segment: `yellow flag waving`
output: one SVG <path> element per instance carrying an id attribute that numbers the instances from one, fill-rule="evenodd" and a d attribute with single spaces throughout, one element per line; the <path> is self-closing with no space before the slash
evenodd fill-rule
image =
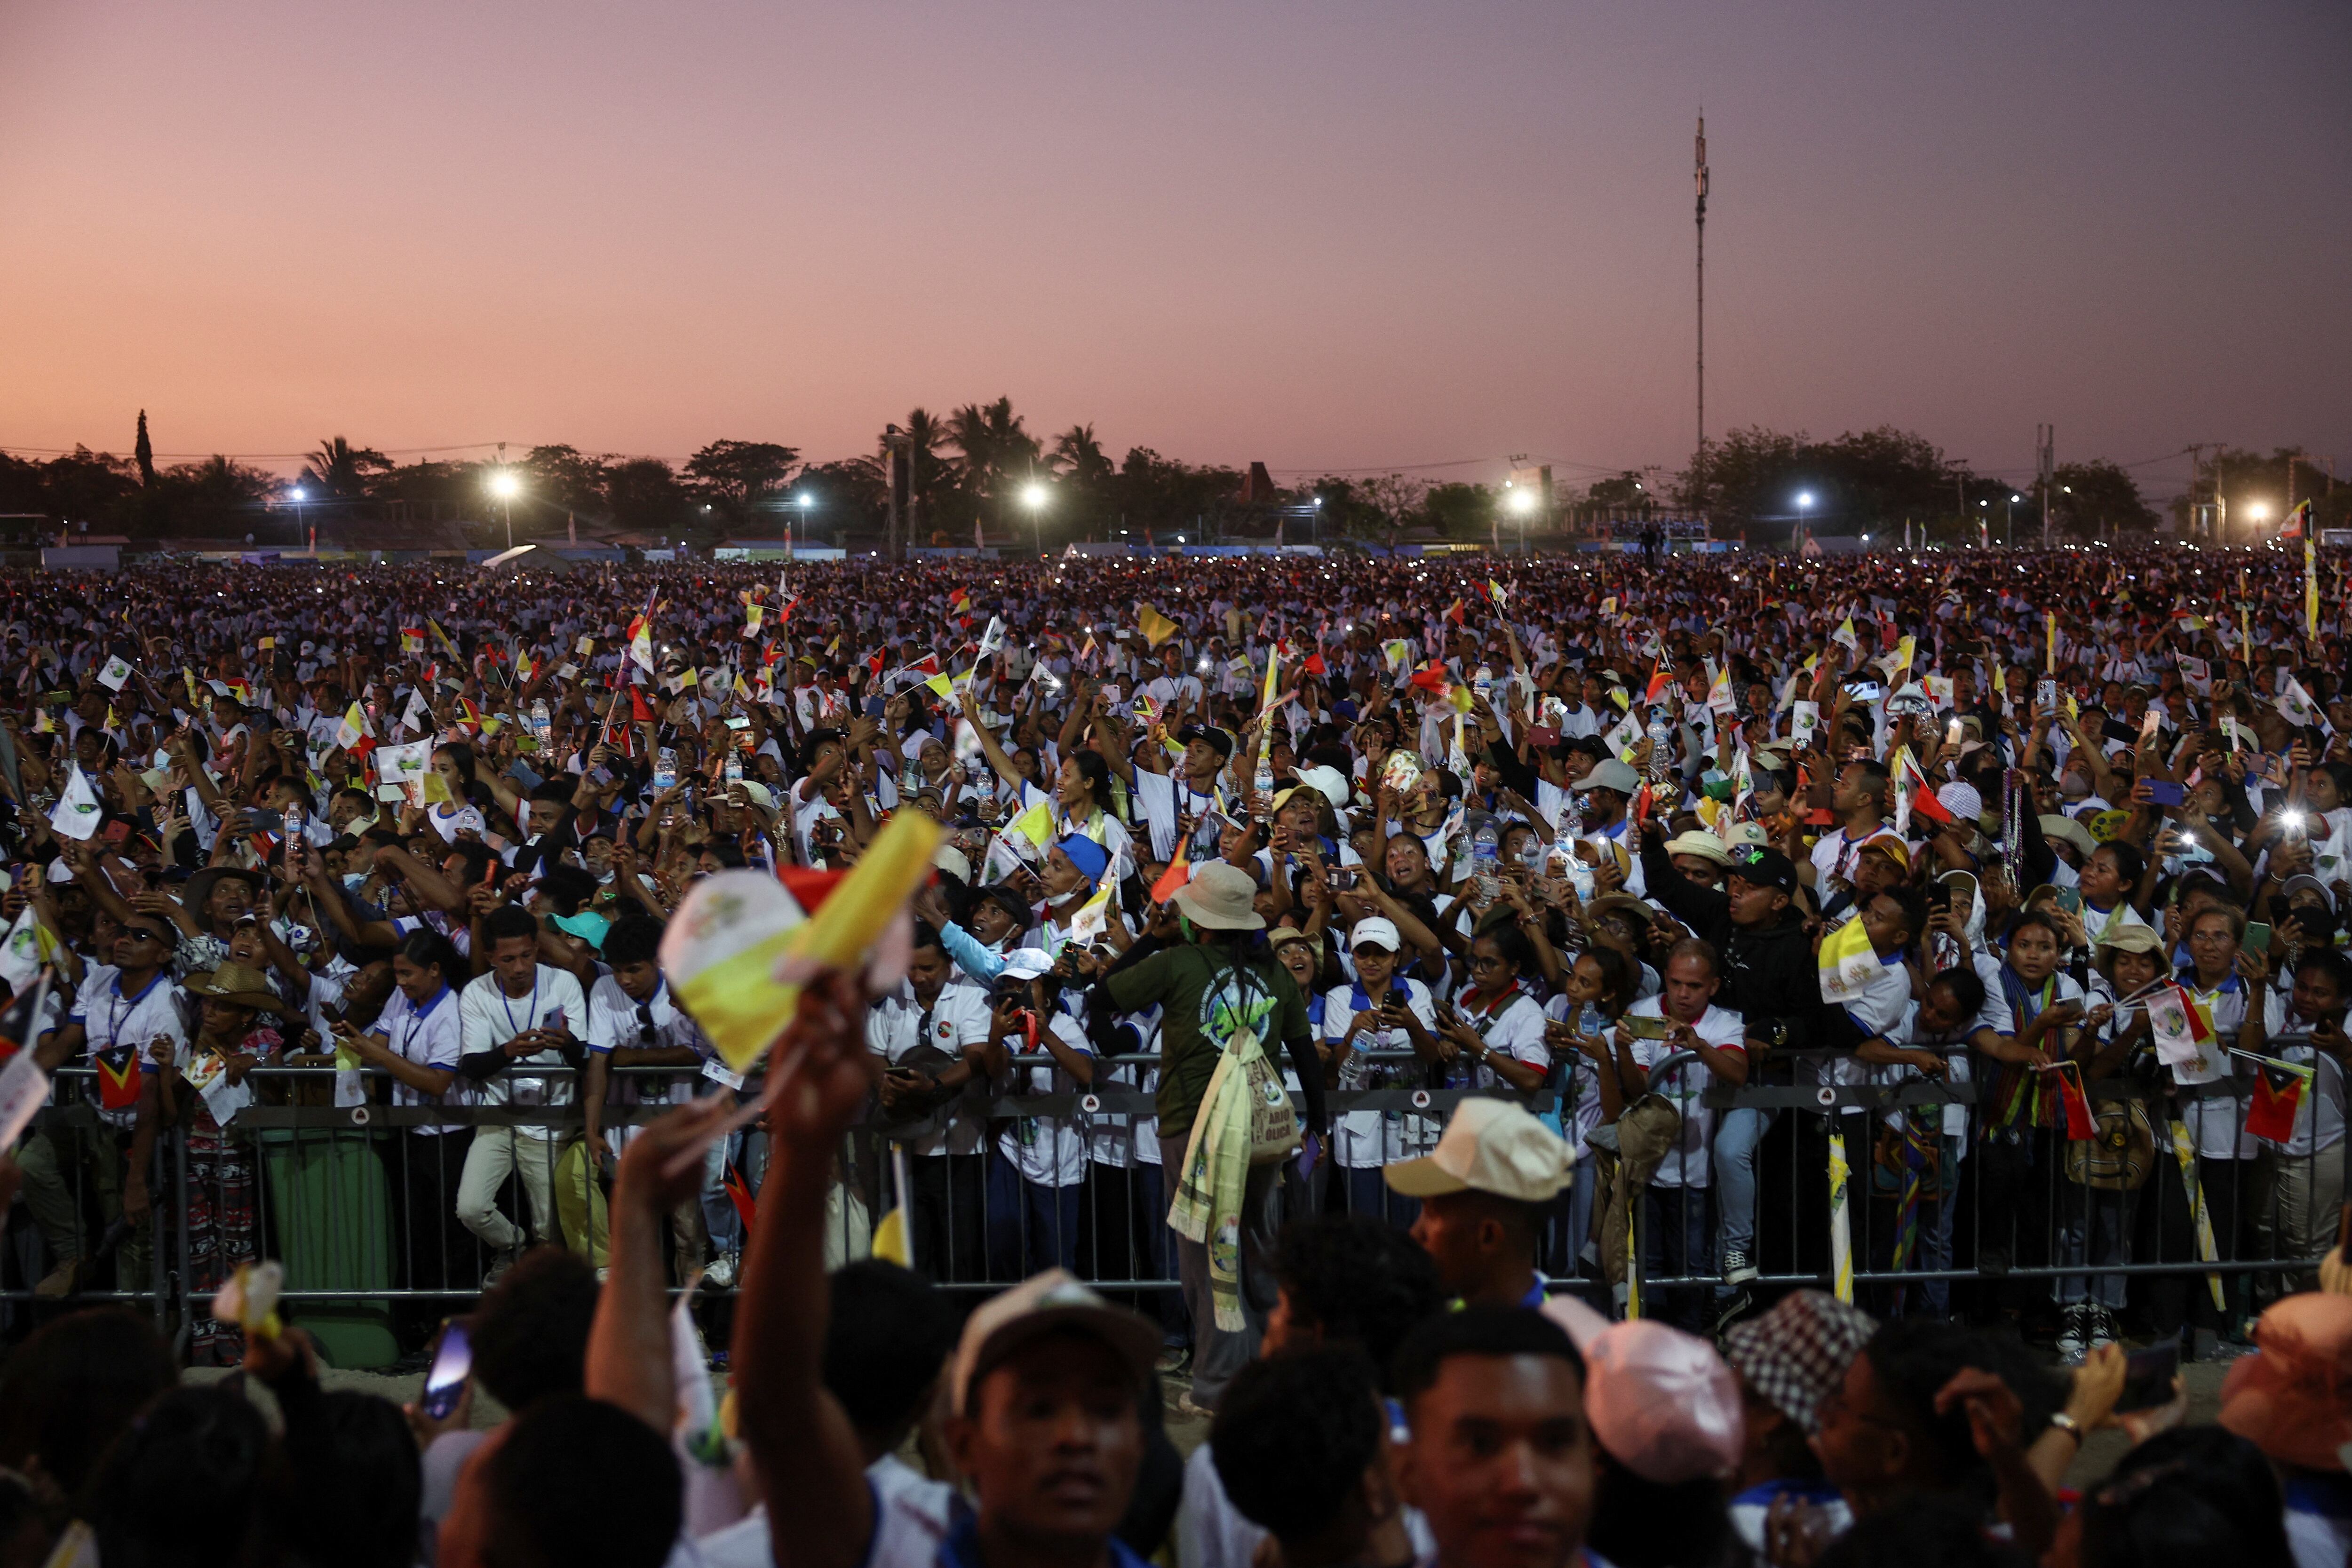
<path id="1" fill-rule="evenodd" d="M 1175 623 L 1148 604 L 1139 608 L 1139 626 L 1150 646 L 1156 648 L 1177 634 L 1179 628 Z"/>
<path id="2" fill-rule="evenodd" d="M 1825 1002 L 1841 1003 L 1858 997 L 1870 976 L 1881 966 L 1862 919 L 1853 918 L 1824 937 L 1817 956 L 1821 994 Z"/>

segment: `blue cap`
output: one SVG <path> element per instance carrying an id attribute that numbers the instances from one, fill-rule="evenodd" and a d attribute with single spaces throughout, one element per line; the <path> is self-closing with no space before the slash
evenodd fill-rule
<path id="1" fill-rule="evenodd" d="M 1087 879 L 1091 887 L 1099 882 L 1108 866 L 1109 857 L 1106 849 L 1092 838 L 1082 835 L 1072 835 L 1058 841 L 1057 847 Z"/>

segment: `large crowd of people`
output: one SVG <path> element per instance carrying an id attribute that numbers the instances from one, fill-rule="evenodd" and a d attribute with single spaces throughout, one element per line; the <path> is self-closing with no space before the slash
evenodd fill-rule
<path id="1" fill-rule="evenodd" d="M 880 1563 L 1155 1556 L 1199 1568 L 1339 1564 L 1957 1561 L 2342 1563 L 2352 1540 L 2352 1302 L 2339 1294 L 2352 852 L 2352 710 L 2342 563 L 2326 555 L 2170 548 L 1828 557 L 1218 557 L 666 564 L 530 575 L 439 566 L 184 566 L 0 578 L 1 1048 L 55 1081 L 6 1155 L 0 1457 L 26 1483 L 0 1510 L 0 1553 L 165 1561 L 201 1509 L 209 1561 Z M 934 819 L 941 842 L 887 975 L 819 984 L 765 1061 L 721 1050 L 676 987 L 711 891 L 756 875 L 814 899 L 906 813 Z M 319 1392 L 319 1363 L 424 1366 L 459 1312 L 501 1426 Z M 2140 1346 L 2235 1360 L 2218 1426 L 2196 1426 Z M 211 1306 L 264 1259 L 283 1263 L 285 1331 Z M 174 1385 L 176 1363 L 241 1367 L 278 1394 L 274 1426 L 236 1389 Z M 2080 1498 L 2061 1481 L 2103 1424 L 2138 1445 Z M 1210 1435 L 1186 1462 L 1161 1424 L 1206 1417 Z"/>

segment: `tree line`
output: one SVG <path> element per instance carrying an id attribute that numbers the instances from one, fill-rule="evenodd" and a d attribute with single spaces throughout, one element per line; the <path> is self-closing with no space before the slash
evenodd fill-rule
<path id="1" fill-rule="evenodd" d="M 0 454 L 0 510 L 139 539 L 179 537 L 298 542 L 299 521 L 436 517 L 491 525 L 505 516 L 489 481 L 510 473 L 517 538 L 548 536 L 576 521 L 587 536 L 624 533 L 708 544 L 727 537 L 778 537 L 791 521 L 805 540 L 880 534 L 897 468 L 915 544 L 1017 543 L 1151 538 L 1162 543 L 1195 531 L 1218 538 L 1514 538 L 1523 521 L 1537 533 L 1664 514 L 1707 516 L 1718 534 L 1775 542 L 1801 522 L 1818 533 L 1856 533 L 1915 523 L 1932 540 L 1972 541 L 1982 522 L 1992 537 L 2039 538 L 2041 489 L 1973 472 L 1920 435 L 1886 426 L 1828 438 L 1749 426 L 1709 440 L 1679 471 L 1627 470 L 1559 491 L 1533 520 L 1505 511 L 1503 488 L 1478 483 L 1433 483 L 1404 473 L 1321 475 L 1271 495 L 1252 493 L 1241 467 L 1182 462 L 1138 445 L 1115 462 L 1089 424 L 1040 436 L 1003 396 L 938 415 L 919 406 L 877 437 L 872 455 L 813 462 L 788 443 L 735 438 L 714 439 L 677 466 L 664 459 L 543 444 L 511 457 L 402 461 L 340 435 L 322 440 L 291 479 L 225 456 L 157 468 L 142 412 L 131 457 L 81 447 L 41 461 Z M 2120 538 L 2155 529 L 2159 518 L 2127 469 L 2104 459 L 2060 465 L 2052 482 L 2053 524 L 2062 539 Z M 2320 526 L 2352 522 L 2352 486 L 2334 494 L 2325 472 L 2295 454 L 2223 448 L 2207 461 L 2242 521 L 2247 497 L 2265 496 L 2276 518 L 2293 464 L 2299 496 L 2317 496 Z"/>

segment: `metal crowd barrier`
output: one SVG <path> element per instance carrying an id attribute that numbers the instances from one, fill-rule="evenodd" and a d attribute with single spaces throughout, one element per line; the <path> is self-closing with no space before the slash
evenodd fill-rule
<path id="1" fill-rule="evenodd" d="M 609 1173 L 589 1168 L 578 1105 L 398 1107 L 381 1102 L 379 1073 L 364 1106 L 331 1105 L 332 1068 L 255 1068 L 257 1098 L 216 1135 L 183 1121 L 155 1138 L 144 1225 L 121 1221 L 127 1131 L 97 1115 L 92 1068 L 68 1068 L 26 1143 L 26 1198 L 0 1247 L 0 1336 L 20 1335 L 68 1252 L 88 1259 L 72 1297 L 121 1302 L 151 1313 L 201 1357 L 215 1337 L 202 1309 L 229 1261 L 264 1256 L 287 1264 L 287 1301 L 340 1364 L 381 1364 L 442 1312 L 476 1297 L 515 1240 L 558 1242 L 602 1265 Z M 1882 1311 L 1950 1311 L 1953 1282 L 2056 1284 L 2062 1296 L 2226 1327 L 2312 1269 L 2331 1245 L 2352 1144 L 2291 1159 L 2266 1143 L 2248 1160 L 2182 1159 L 2173 1139 L 2179 1102 L 2250 1100 L 2250 1079 L 2186 1091 L 2113 1079 L 2087 1085 L 2092 1110 L 2137 1105 L 2147 1122 L 2143 1174 L 2131 1187 L 2095 1187 L 2069 1178 L 2063 1135 L 1986 1140 L 1975 1085 L 1934 1081 L 1670 1089 L 1682 1052 L 1654 1068 L 1650 1085 L 1682 1114 L 1754 1114 L 1774 1120 L 1758 1146 L 1752 1257 L 1761 1285 L 1832 1288 Z M 1081 1093 L 970 1095 L 954 1106 L 961 1127 L 948 1152 L 928 1132 L 870 1120 L 845 1138 L 826 1221 L 829 1263 L 866 1256 L 882 1217 L 904 1205 L 918 1267 L 954 1291 L 993 1290 L 1046 1266 L 1063 1265 L 1160 1319 L 1172 1344 L 1187 1332 L 1167 1214 L 1170 1180 L 1121 1120 L 1153 1115 L 1154 1097 L 1133 1083 L 1158 1067 L 1156 1056 L 1124 1056 L 1099 1064 L 1118 1078 Z M 1601 1256 L 1605 1200 L 1588 1158 L 1545 1237 L 1539 1268 L 1549 1287 L 1703 1322 L 1721 1289 L 1723 1194 L 1711 1160 L 1706 1190 L 1646 1184 L 1627 1201 L 1622 1267 Z M 708 1264 L 704 1292 L 724 1301 L 744 1234 L 734 1192 L 756 1205 L 767 1141 L 755 1123 L 712 1153 L 702 1193 L 671 1215 L 673 1289 Z M 1340 1166 L 1335 1133 L 1311 1173 L 1286 1164 L 1274 1201 L 1282 1215 L 1356 1208 L 1407 1226 L 1416 1206 L 1386 1192 L 1378 1166 Z M 1461 1099 L 1501 1094 L 1549 1114 L 1566 1090 L 1382 1089 L 1327 1091 L 1331 1117 L 1371 1110 L 1406 1118 L 1424 1148 Z M 616 1083 L 705 1093 L 718 1087 L 680 1069 L 621 1068 Z M 1889 1160 L 1885 1116 L 1899 1110 L 1925 1127 L 1915 1163 Z M 607 1104 L 601 1120 L 615 1142 L 666 1105 Z M 1932 1125 L 1948 1104 L 1969 1109 L 1969 1137 L 1951 1141 Z M 571 1080 L 572 1068 L 508 1068 L 508 1083 Z M 1085 1134 L 1045 1180 L 1058 1122 Z M 1840 1204 L 1829 1181 L 1835 1134 L 1848 1175 Z M 1412 1053 L 1367 1052 L 1374 1066 Z"/>
<path id="2" fill-rule="evenodd" d="M 339 1365 L 386 1364 L 439 1315 L 478 1297 L 513 1237 L 562 1244 L 602 1265 L 609 1172 L 589 1169 L 581 1106 L 386 1104 L 387 1075 L 368 1068 L 369 1101 L 351 1108 L 331 1104 L 335 1068 L 257 1066 L 247 1076 L 257 1097 L 216 1131 L 198 1126 L 188 1110 L 153 1139 L 145 1223 L 125 1224 L 121 1201 L 131 1132 L 100 1117 L 93 1068 L 68 1068 L 27 1137 L 27 1201 L 0 1251 L 0 1336 L 18 1337 L 69 1254 L 85 1261 L 70 1299 L 126 1303 L 150 1313 L 199 1361 L 221 1341 L 204 1307 L 236 1260 L 273 1257 L 287 1267 L 285 1301 Z M 1165 1223 L 1171 1188 L 1124 1119 L 1153 1117 L 1152 1093 L 1116 1080 L 1081 1093 L 969 1095 L 953 1107 L 963 1127 L 950 1153 L 925 1152 L 922 1138 L 873 1119 L 845 1137 L 826 1217 L 829 1264 L 866 1256 L 881 1217 L 905 1204 L 917 1265 L 954 1291 L 992 1291 L 1045 1266 L 1065 1265 L 1160 1319 L 1172 1342 L 1185 1335 L 1172 1240 Z M 744 1232 L 732 1185 L 755 1205 L 766 1162 L 766 1134 L 754 1123 L 713 1151 L 701 1194 L 671 1215 L 673 1289 L 708 1263 L 705 1294 L 728 1297 Z M 1335 1173 L 1333 1139 L 1311 1175 L 1290 1170 L 1276 1201 L 1292 1213 L 1374 1200 L 1394 1223 L 1410 1223 L 1409 1206 L 1357 1172 L 1353 1184 Z M 1379 1089 L 1327 1092 L 1331 1113 L 1371 1110 L 1420 1118 L 1425 1143 L 1468 1089 Z M 999 1146 L 1052 1142 L 1055 1122 L 1087 1130 L 1074 1183 L 1027 1180 Z M 717 1084 L 677 1068 L 617 1068 L 616 1084 L 715 1093 Z M 668 1106 L 608 1103 L 599 1119 L 612 1143 Z M 570 1086 L 572 1068 L 508 1068 L 501 1081 Z M 1100 1067 L 1133 1079 L 1157 1068 L 1157 1055 L 1108 1058 Z M 1375 1064 L 1412 1053 L 1365 1052 Z"/>
<path id="3" fill-rule="evenodd" d="M 2189 1104 L 2231 1105 L 2242 1128 L 2257 1080 L 2234 1076 L 2191 1089 L 2118 1076 L 2083 1085 L 2099 1139 L 2073 1141 L 2059 1128 L 1987 1132 L 1979 1084 L 1921 1079 L 1894 1083 L 1672 1086 L 1694 1053 L 1675 1052 L 1652 1068 L 1648 1086 L 1684 1116 L 1699 1110 L 1714 1120 L 1706 1189 L 1647 1184 L 1630 1220 L 1625 1286 L 1617 1293 L 1670 1316 L 1702 1322 L 1735 1292 L 1722 1281 L 1727 1201 L 1715 1149 L 1735 1112 L 1771 1117 L 1755 1164 L 1751 1258 L 1761 1287 L 1818 1286 L 1887 1313 L 1950 1311 L 1953 1282 L 1975 1283 L 1980 1314 L 2016 1310 L 2012 1281 L 2055 1287 L 2059 1305 L 2083 1301 L 2175 1327 L 2227 1331 L 2276 1296 L 2301 1288 L 2333 1245 L 2352 1163 L 2352 1138 L 2305 1155 L 2241 1134 L 2242 1158 L 2202 1157 L 2180 1110 Z M 1944 1106 L 1968 1108 L 1965 1137 L 1940 1131 Z M 2305 1086 L 2300 1119 L 2314 1121 L 2316 1083 Z M 2098 1166 L 2078 1152 L 2096 1145 L 2111 1156 Z M 1888 1123 L 1898 1110 L 1911 1137 Z M 2117 1119 L 2137 1119 L 2136 1137 Z"/>

